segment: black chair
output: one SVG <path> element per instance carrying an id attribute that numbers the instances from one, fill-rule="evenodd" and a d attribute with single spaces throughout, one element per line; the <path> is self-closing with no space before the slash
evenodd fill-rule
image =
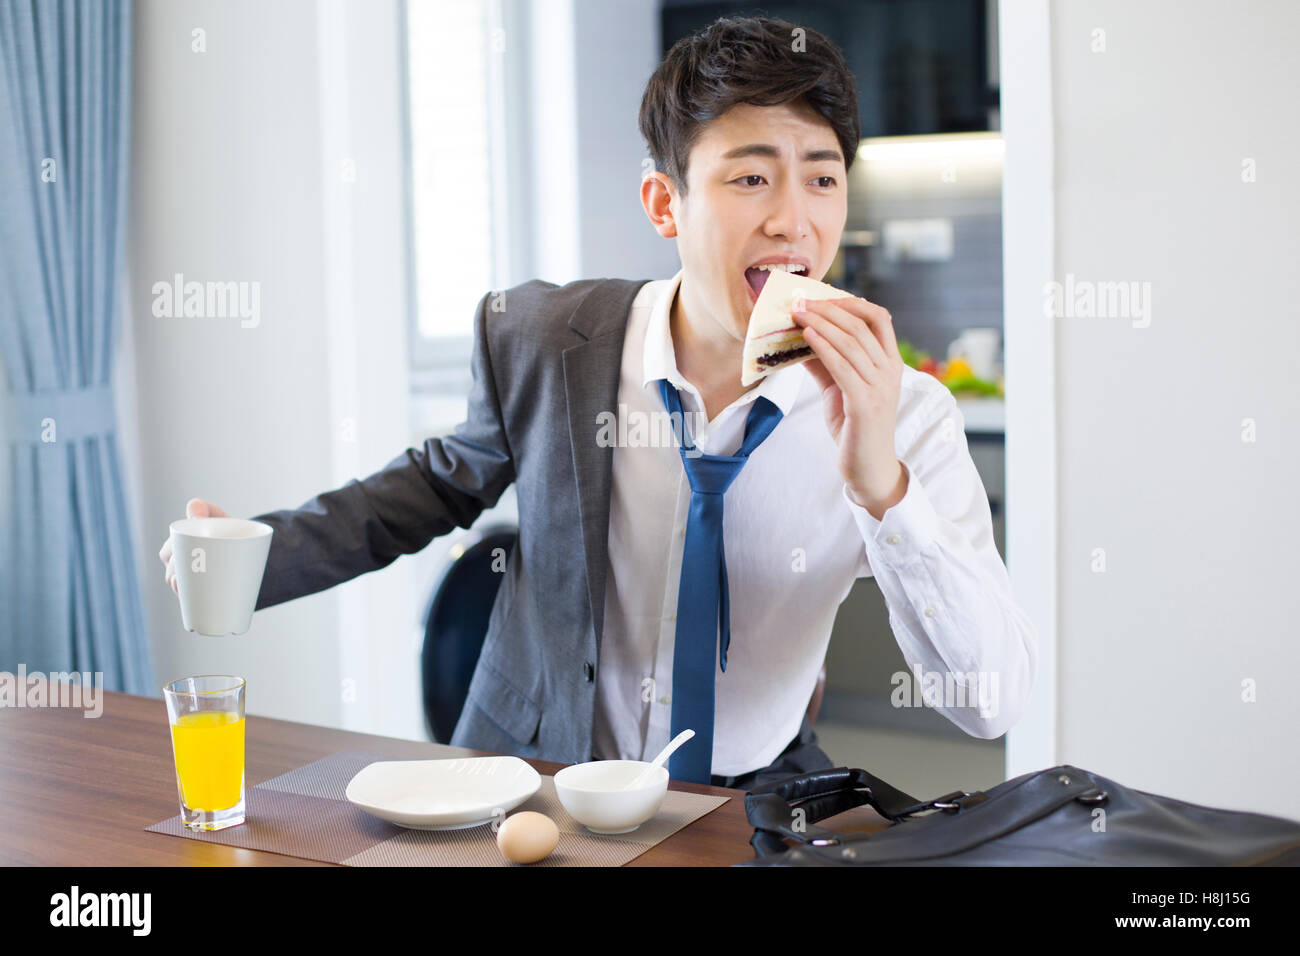
<path id="1" fill-rule="evenodd" d="M 471 532 L 453 546 L 451 563 L 444 573 L 432 597 L 426 616 L 426 629 L 421 651 L 422 688 L 427 729 L 435 742 L 449 744 L 460 716 L 487 631 L 488 623 L 507 560 L 517 540 L 518 528 L 511 524 L 494 524 Z"/>

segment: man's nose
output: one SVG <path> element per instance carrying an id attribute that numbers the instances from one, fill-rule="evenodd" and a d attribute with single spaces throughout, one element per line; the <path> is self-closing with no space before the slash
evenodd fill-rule
<path id="1" fill-rule="evenodd" d="M 802 190 L 802 185 L 797 176 L 786 176 L 782 187 L 775 192 L 773 201 L 775 204 L 768 222 L 769 234 L 784 236 L 788 239 L 798 239 L 808 234 L 808 210 L 807 199 Z"/>

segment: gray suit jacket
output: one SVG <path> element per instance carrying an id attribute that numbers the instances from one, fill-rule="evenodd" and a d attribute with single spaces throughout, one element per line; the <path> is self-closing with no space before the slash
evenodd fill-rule
<path id="1" fill-rule="evenodd" d="M 489 620 L 485 642 L 452 743 L 476 749 L 570 763 L 590 761 L 602 627 L 613 448 L 597 445 L 598 413 L 616 410 L 623 344 L 631 303 L 646 280 L 580 280 L 562 286 L 534 280 L 480 300 L 474 326 L 473 379 L 466 420 L 449 436 L 428 439 L 420 450 L 408 449 L 374 475 L 319 495 L 299 508 L 254 516 L 275 529 L 256 608 L 260 609 L 324 590 L 419 550 L 456 527 L 467 528 L 515 482 L 521 527 Z"/>

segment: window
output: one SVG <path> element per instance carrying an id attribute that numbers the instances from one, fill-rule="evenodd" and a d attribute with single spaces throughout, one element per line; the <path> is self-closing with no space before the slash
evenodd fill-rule
<path id="1" fill-rule="evenodd" d="M 504 41 L 499 0 L 407 0 L 406 9 L 405 54 L 407 60 L 410 246 L 412 319 L 410 325 L 412 380 L 416 390 L 467 394 L 475 308 L 484 294 L 504 286 L 504 191 L 502 187 L 502 86 L 500 79 Z"/>

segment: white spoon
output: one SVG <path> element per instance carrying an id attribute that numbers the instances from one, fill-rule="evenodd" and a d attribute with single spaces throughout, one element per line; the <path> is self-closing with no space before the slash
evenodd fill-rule
<path id="1" fill-rule="evenodd" d="M 657 768 L 663 765 L 676 750 L 695 735 L 693 730 L 687 728 L 677 735 L 656 757 L 645 769 L 621 789 L 628 790 L 635 789 L 643 785 L 650 774 Z"/>

